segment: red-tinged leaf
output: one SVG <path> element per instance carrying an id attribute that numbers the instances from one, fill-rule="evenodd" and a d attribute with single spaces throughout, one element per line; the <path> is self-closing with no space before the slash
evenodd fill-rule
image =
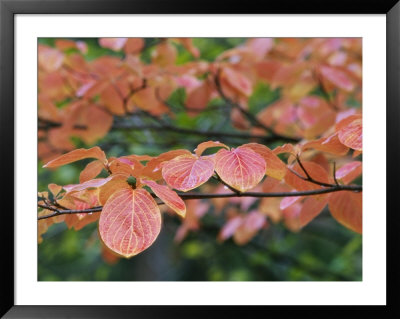
<path id="1" fill-rule="evenodd" d="M 324 137 L 317 140 L 308 142 L 306 143 L 302 146 L 302 150 L 306 150 L 312 148 L 321 151 L 341 156 L 345 155 L 348 151 L 348 147 L 342 144 L 339 139 L 337 134 L 334 134 L 328 137 Z"/>
<path id="2" fill-rule="evenodd" d="M 182 155 L 169 161 L 163 165 L 162 171 L 162 175 L 164 179 L 170 187 L 186 192 L 199 186 L 206 182 L 211 177 L 214 172 L 214 162 L 212 159 L 203 157 L 198 157 L 191 155 Z"/>
<path id="3" fill-rule="evenodd" d="M 192 108 L 190 109 L 202 110 L 207 107 L 207 105 L 211 97 L 212 89 L 208 83 L 207 81 L 203 81 L 198 87 L 191 91 L 188 95 L 185 103 L 187 107 Z"/>
<path id="4" fill-rule="evenodd" d="M 342 180 L 344 184 L 348 184 L 356 178 L 361 175 L 362 171 L 362 162 L 358 161 L 354 161 L 346 164 L 336 171 L 336 177 L 338 180 Z"/>
<path id="5" fill-rule="evenodd" d="M 180 149 L 178 150 L 174 150 L 163 153 L 156 157 L 150 160 L 145 167 L 142 172 L 142 176 L 147 177 L 153 180 L 157 180 L 162 178 L 161 169 L 162 163 L 163 163 L 177 157 L 181 155 L 187 155 L 191 156 L 192 154 L 188 150 Z"/>
<path id="6" fill-rule="evenodd" d="M 242 192 L 244 192 L 256 186 L 262 179 L 265 175 L 266 169 L 266 164 L 264 158 L 249 148 L 245 147 L 239 147 L 235 149 L 230 150 L 220 149 L 215 156 L 215 170 L 223 181 L 232 187 Z"/>
<path id="7" fill-rule="evenodd" d="M 99 139 L 105 136 L 109 131 L 112 125 L 113 121 L 113 116 L 103 109 L 95 105 L 88 105 L 83 115 L 83 121 L 86 126 L 86 130 L 75 130 L 76 134 L 81 137 L 83 141 L 87 144 L 93 144 Z"/>
<path id="8" fill-rule="evenodd" d="M 248 40 L 246 44 L 246 45 L 259 60 L 262 60 L 265 56 L 271 49 L 272 48 L 274 43 L 274 39 L 272 38 L 253 38 L 249 40 Z"/>
<path id="9" fill-rule="evenodd" d="M 179 215 L 184 218 L 186 214 L 186 207 L 184 201 L 178 196 L 176 192 L 173 191 L 166 186 L 157 184 L 156 182 L 149 180 L 141 180 L 143 184 L 144 184 L 150 187 L 153 192 L 169 207 L 173 210 Z"/>
<path id="10" fill-rule="evenodd" d="M 235 232 L 233 238 L 236 244 L 243 245 L 249 242 L 256 234 L 266 223 L 265 216 L 254 210 L 245 216 L 242 223 Z"/>
<path id="11" fill-rule="evenodd" d="M 303 197 L 301 196 L 291 196 L 287 197 L 284 197 L 281 202 L 280 204 L 280 208 L 281 210 L 285 210 L 287 208 L 291 206 Z M 293 192 L 295 192 L 294 190 Z"/>
<path id="12" fill-rule="evenodd" d="M 97 206 L 99 205 L 98 197 L 99 193 L 99 189 L 94 189 L 90 190 L 86 189 L 81 191 L 76 192 L 72 195 L 69 193 L 63 198 L 65 200 L 59 203 L 63 205 L 68 208 L 73 209 L 82 210 Z M 68 228 L 74 228 L 75 230 L 79 230 L 87 225 L 96 221 L 99 219 L 99 212 L 94 212 L 92 213 L 87 213 L 69 214 L 65 216 L 65 222 Z M 67 200 L 68 204 L 65 203 Z"/>
<path id="13" fill-rule="evenodd" d="M 302 204 L 298 202 L 288 207 L 284 210 L 282 212 L 284 218 L 284 222 L 287 228 L 292 231 L 296 232 L 300 230 L 301 228 L 299 217 L 301 211 L 302 205 Z"/>
<path id="14" fill-rule="evenodd" d="M 91 162 L 81 171 L 79 179 L 80 184 L 90 180 L 91 180 L 97 177 L 100 173 L 104 167 L 104 165 L 101 161 L 97 160 L 96 160 Z"/>
<path id="15" fill-rule="evenodd" d="M 263 181 L 262 186 L 262 191 L 265 192 L 270 192 L 274 191 L 274 190 L 280 183 L 280 181 L 276 179 L 271 177 L 268 177 Z"/>
<path id="16" fill-rule="evenodd" d="M 337 132 L 345 128 L 354 121 L 356 120 L 360 120 L 362 119 L 362 115 L 360 114 L 353 114 L 347 115 L 347 113 L 342 116 L 337 116 L 337 122 L 335 126 L 335 128 L 336 132 Z"/>
<path id="17" fill-rule="evenodd" d="M 313 220 L 316 217 L 320 214 L 328 202 L 328 199 L 330 194 L 325 194 L 321 195 L 317 196 L 319 197 L 314 197 L 312 196 L 305 199 L 300 212 L 299 217 L 300 226 L 303 227 Z"/>
<path id="18" fill-rule="evenodd" d="M 143 38 L 128 38 L 124 48 L 125 53 L 128 54 L 135 54 L 140 52 L 144 47 L 145 43 Z"/>
<path id="19" fill-rule="evenodd" d="M 102 186 L 108 182 L 114 177 L 112 176 L 108 176 L 110 177 L 104 178 L 93 179 L 80 184 L 74 184 L 66 185 L 63 187 L 67 192 L 68 193 L 77 191 L 81 191 L 90 188 L 97 188 Z"/>
<path id="20" fill-rule="evenodd" d="M 340 142 L 341 142 L 345 145 L 353 149 L 358 151 L 362 151 L 362 122 L 361 118 L 357 118 L 346 126 L 338 130 L 338 135 Z M 340 126 L 341 121 L 336 127 Z M 343 120 L 344 121 L 347 119 Z"/>
<path id="21" fill-rule="evenodd" d="M 198 156 L 201 156 L 204 151 L 209 148 L 216 147 L 222 147 L 228 149 L 230 148 L 226 145 L 218 141 L 208 141 L 206 142 L 200 143 L 195 150 L 195 154 Z"/>
<path id="22" fill-rule="evenodd" d="M 286 183 L 295 189 L 299 191 L 303 191 L 317 189 L 321 188 L 321 186 L 315 184 L 304 180 L 297 176 L 292 172 L 289 169 L 285 177 Z M 326 183 L 331 183 L 327 171 L 319 165 L 313 162 L 301 162 L 310 176 L 316 181 Z M 293 169 L 296 172 L 301 176 L 306 177 L 304 172 L 297 162 Z"/>
<path id="23" fill-rule="evenodd" d="M 281 180 L 283 179 L 286 173 L 286 165 L 267 147 L 263 145 L 255 143 L 248 143 L 250 144 L 245 144 L 240 147 L 250 148 L 251 149 L 263 157 L 266 163 L 266 174 L 276 179 Z"/>
<path id="24" fill-rule="evenodd" d="M 346 192 L 339 192 L 331 194 L 329 201 L 329 209 L 333 217 L 340 223 L 346 227 L 358 233 L 362 234 L 362 193 Z"/>
<path id="25" fill-rule="evenodd" d="M 89 149 L 82 149 L 84 148 L 74 150 L 68 153 L 62 155 L 44 165 L 43 167 L 56 167 L 64 165 L 80 160 L 88 158 L 94 158 L 99 160 L 105 164 L 107 160 L 104 152 L 97 146 L 94 147 Z"/>
<path id="26" fill-rule="evenodd" d="M 222 82 L 227 84 L 230 88 L 239 93 L 244 95 L 245 96 L 250 96 L 252 92 L 252 84 L 248 78 L 241 73 L 231 68 L 225 67 L 227 68 L 224 68 L 221 74 L 221 80 Z"/>
<path id="27" fill-rule="evenodd" d="M 275 75 L 282 65 L 281 62 L 273 60 L 263 60 L 256 64 L 256 71 L 258 76 L 262 79 L 270 83 L 273 81 Z"/>
<path id="28" fill-rule="evenodd" d="M 327 66 L 323 66 L 319 68 L 322 76 L 329 81 L 334 85 L 346 91 L 351 91 L 354 89 L 355 85 L 348 75 L 344 72 L 339 69 L 332 67 Z"/>
<path id="29" fill-rule="evenodd" d="M 237 216 L 228 220 L 225 224 L 220 231 L 218 235 L 218 239 L 221 241 L 223 241 L 231 237 L 242 223 L 243 221 L 243 217 L 241 216 Z"/>
<path id="30" fill-rule="evenodd" d="M 302 123 L 302 125 L 304 128 L 304 137 L 307 139 L 313 139 L 318 136 L 319 136 L 325 132 L 327 128 L 332 126 L 335 122 L 336 114 L 324 99 L 314 96 L 308 96 L 301 99 L 300 104 L 297 109 L 297 114 Z"/>
<path id="31" fill-rule="evenodd" d="M 55 42 L 55 44 L 56 48 L 62 51 L 65 51 L 71 49 L 76 49 L 76 42 L 72 40 L 62 39 L 57 39 Z"/>
<path id="32" fill-rule="evenodd" d="M 120 51 L 124 46 L 127 41 L 127 38 L 100 38 L 99 41 L 100 46 L 110 49 L 114 51 Z"/>
<path id="33" fill-rule="evenodd" d="M 43 68 L 44 70 L 48 72 L 52 72 L 58 70 L 61 66 L 63 62 L 64 58 L 64 54 L 59 51 L 59 50 L 49 47 L 43 45 L 39 45 L 38 50 L 38 60 L 39 66 Z"/>
<path id="34" fill-rule="evenodd" d="M 52 100 L 42 93 L 38 95 L 38 103 L 39 107 L 38 112 L 38 117 L 41 119 L 45 119 L 55 121 L 60 121 L 59 110 L 56 106 L 52 101 Z"/>
<path id="35" fill-rule="evenodd" d="M 108 200 L 101 213 L 99 223 L 99 230 L 100 236 L 105 245 L 113 251 L 118 254 L 128 258 L 138 254 L 149 247 L 156 240 L 161 228 L 161 215 L 157 204 L 148 192 L 143 189 L 122 189 L 113 194 Z"/>

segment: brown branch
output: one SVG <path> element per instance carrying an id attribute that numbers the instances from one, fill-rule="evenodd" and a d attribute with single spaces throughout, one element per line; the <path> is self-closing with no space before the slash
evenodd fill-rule
<path id="1" fill-rule="evenodd" d="M 253 197 L 257 198 L 276 197 L 310 196 L 323 194 L 340 191 L 345 191 L 362 192 L 362 186 L 356 185 L 339 185 L 327 188 L 306 191 L 290 192 L 274 192 L 268 193 L 256 192 L 252 192 L 236 193 L 236 192 L 224 194 L 215 194 L 207 193 L 203 194 L 199 193 L 177 193 L 183 200 L 204 199 L 219 198 L 244 197 Z M 38 204 L 38 207 L 54 211 L 54 213 L 38 217 L 38 220 L 44 219 L 66 214 L 89 213 L 93 213 L 102 211 L 103 206 L 97 206 L 92 208 L 81 210 L 60 210 L 54 207 L 40 204 Z M 157 196 L 153 194 L 154 199 Z"/>
<path id="2" fill-rule="evenodd" d="M 267 136 L 263 135 L 242 133 L 215 131 L 205 131 L 178 127 L 167 124 L 151 125 L 136 125 L 120 123 L 117 123 L 113 125 L 112 129 L 117 130 L 136 130 L 140 131 L 146 129 L 156 131 L 161 131 L 163 132 L 168 131 L 183 134 L 196 135 L 206 137 L 222 137 L 244 139 L 257 139 L 266 143 L 269 143 L 281 140 L 281 137 L 271 136 Z"/>
<path id="3" fill-rule="evenodd" d="M 38 208 L 39 207 L 49 210 L 54 211 L 54 213 L 46 215 L 40 216 L 39 215 L 38 220 L 54 217 L 61 215 L 69 214 L 88 213 L 100 212 L 101 211 L 103 207 L 101 206 L 97 206 L 92 208 L 81 210 L 60 210 L 56 208 L 49 206 L 38 204 Z"/>
<path id="4" fill-rule="evenodd" d="M 336 162 L 333 162 L 333 175 L 334 181 L 336 186 L 340 185 L 339 184 L 336 177 Z"/>

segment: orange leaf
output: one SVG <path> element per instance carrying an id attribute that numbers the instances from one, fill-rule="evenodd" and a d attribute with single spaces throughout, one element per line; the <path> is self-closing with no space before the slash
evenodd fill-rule
<path id="1" fill-rule="evenodd" d="M 285 210 L 287 208 L 291 206 L 303 197 L 301 196 L 290 196 L 288 197 L 284 197 L 280 203 L 280 208 L 281 210 Z"/>
<path id="2" fill-rule="evenodd" d="M 346 164 L 336 171 L 336 178 L 341 180 L 346 184 L 350 183 L 352 181 L 360 175 L 361 175 L 362 171 L 362 162 L 358 161 L 354 161 L 356 162 L 351 162 Z"/>
<path id="3" fill-rule="evenodd" d="M 293 155 L 295 156 L 298 152 L 298 151 L 294 145 L 290 144 L 284 144 L 283 146 L 279 146 L 275 148 L 272 152 L 276 155 L 284 153 L 288 153 Z"/>
<path id="4" fill-rule="evenodd" d="M 343 127 L 343 123 L 349 118 L 347 118 L 338 123 L 336 127 L 337 129 L 340 128 L 338 131 L 338 135 L 340 142 L 349 147 L 358 151 L 362 151 L 362 122 L 361 117 L 359 117 L 350 122 L 347 126 Z"/>
<path id="5" fill-rule="evenodd" d="M 61 66 L 64 60 L 64 54 L 59 51 L 59 50 L 49 47 L 43 45 L 39 45 L 38 48 L 38 62 L 39 66 L 43 68 L 44 70 L 48 72 L 52 72 L 58 70 Z"/>
<path id="6" fill-rule="evenodd" d="M 211 97 L 212 90 L 210 86 L 207 82 L 208 81 L 203 81 L 200 85 L 189 93 L 186 100 L 186 106 L 197 110 L 203 110 L 207 105 Z"/>
<path id="7" fill-rule="evenodd" d="M 154 115 L 159 115 L 167 112 L 168 110 L 167 106 L 163 103 L 160 100 L 157 96 L 157 90 L 153 87 L 148 87 L 141 90 L 132 95 L 132 97 L 128 100 L 127 105 L 129 109 L 136 107 L 149 112 Z"/>
<path id="8" fill-rule="evenodd" d="M 86 125 L 86 130 L 75 131 L 82 139 L 86 144 L 92 144 L 107 134 L 111 127 L 113 122 L 113 116 L 103 109 L 95 105 L 88 105 L 85 111 L 83 120 Z"/>
<path id="9" fill-rule="evenodd" d="M 97 188 L 102 186 L 108 182 L 114 177 L 112 176 L 108 176 L 110 177 L 104 178 L 93 179 L 80 184 L 74 184 L 66 185 L 63 187 L 68 193 L 71 192 L 79 191 L 84 190 L 88 188 Z"/>
<path id="10" fill-rule="evenodd" d="M 346 192 L 338 192 L 330 195 L 329 203 L 329 209 L 333 217 L 340 223 L 346 227 L 358 233 L 362 234 L 362 193 Z"/>
<path id="11" fill-rule="evenodd" d="M 198 156 L 200 156 L 206 149 L 214 147 L 223 147 L 227 149 L 229 149 L 230 148 L 226 145 L 218 141 L 208 141 L 206 142 L 200 143 L 195 150 L 195 154 Z"/>
<path id="12" fill-rule="evenodd" d="M 251 149 L 263 157 L 266 163 L 266 174 L 276 179 L 281 180 L 283 179 L 286 173 L 286 165 L 267 147 L 263 145 L 255 143 L 248 143 L 250 144 L 245 144 L 240 147 L 250 148 Z"/>
<path id="13" fill-rule="evenodd" d="M 225 67 L 227 68 L 224 68 L 221 74 L 221 82 L 226 83 L 229 87 L 230 88 L 239 93 L 242 94 L 247 97 L 251 95 L 252 91 L 252 84 L 249 79 L 240 72 L 237 71 L 231 68 Z"/>
<path id="14" fill-rule="evenodd" d="M 241 225 L 237 229 L 234 234 L 233 238 L 236 244 L 243 245 L 249 242 L 256 234 L 260 229 L 266 225 L 265 216 L 256 211 L 252 211 L 244 217 Z"/>
<path id="15" fill-rule="evenodd" d="M 120 190 L 120 189 L 127 188 L 131 189 L 131 186 L 126 182 L 127 178 L 126 176 L 120 175 L 115 175 L 109 182 L 99 188 L 99 201 L 101 205 L 105 205 L 105 204 L 111 195 Z"/>
<path id="16" fill-rule="evenodd" d="M 306 150 L 311 148 L 325 152 L 331 153 L 337 155 L 343 156 L 344 155 L 348 152 L 348 147 L 342 144 L 339 139 L 336 133 L 330 136 L 318 139 L 319 140 L 311 141 L 306 143 L 302 146 L 302 150 Z"/>
<path id="17" fill-rule="evenodd" d="M 215 155 L 215 169 L 221 179 L 229 185 L 238 190 L 244 192 L 256 186 L 262 179 L 265 175 L 266 169 L 266 164 L 264 158 L 249 148 L 245 147 L 239 147 L 235 149 L 233 147 L 231 151 L 222 149 Z"/>
<path id="18" fill-rule="evenodd" d="M 313 220 L 314 218 L 320 214 L 328 202 L 328 199 L 330 194 L 324 194 L 317 197 L 307 197 L 304 202 L 300 212 L 299 215 L 300 227 L 303 227 Z"/>
<path id="19" fill-rule="evenodd" d="M 117 91 L 116 88 L 111 85 L 109 85 L 101 92 L 100 96 L 101 100 L 106 108 L 112 113 L 116 115 L 124 115 L 125 113 L 122 97 Z"/>
<path id="20" fill-rule="evenodd" d="M 185 204 L 182 199 L 178 196 L 176 192 L 173 191 L 166 186 L 157 184 L 156 182 L 149 180 L 141 180 L 144 184 L 150 187 L 157 197 L 159 197 L 166 205 L 172 209 L 179 215 L 183 217 L 185 217 L 186 213 L 186 208 Z"/>
<path id="21" fill-rule="evenodd" d="M 118 254 L 128 258 L 138 254 L 149 247 L 156 240 L 161 228 L 161 215 L 157 204 L 148 192 L 143 189 L 122 189 L 113 194 L 106 203 L 101 213 L 99 223 L 99 230 L 100 236 L 105 245 L 113 251 Z"/>
<path id="22" fill-rule="evenodd" d="M 120 51 L 124 46 L 127 41 L 127 38 L 100 38 L 99 41 L 100 46 L 105 47 L 103 48 L 108 48 L 114 51 Z"/>
<path id="23" fill-rule="evenodd" d="M 100 173 L 104 167 L 104 165 L 101 161 L 97 160 L 91 162 L 81 171 L 79 179 L 80 184 L 81 183 L 83 183 L 89 180 L 96 178 Z"/>
<path id="24" fill-rule="evenodd" d="M 285 177 L 286 183 L 295 189 L 299 191 L 303 191 L 317 189 L 321 188 L 321 186 L 312 183 L 304 180 L 297 176 L 292 172 L 289 169 Z M 302 163 L 306 170 L 313 179 L 320 182 L 326 183 L 330 182 L 328 174 L 326 170 L 319 165 L 313 162 L 302 162 Z M 293 170 L 303 177 L 307 177 L 297 162 L 293 169 Z"/>
<path id="25" fill-rule="evenodd" d="M 62 155 L 44 165 L 43 167 L 56 167 L 64 165 L 80 160 L 88 158 L 94 158 L 106 163 L 107 160 L 105 155 L 103 151 L 97 146 L 94 147 L 89 149 L 82 149 L 84 148 L 74 150 L 68 153 Z"/>
<path id="26" fill-rule="evenodd" d="M 162 163 L 168 161 L 181 155 L 192 155 L 190 154 L 192 153 L 187 150 L 183 149 L 177 149 L 179 150 L 174 150 L 163 153 L 158 156 L 157 157 L 150 160 L 145 167 L 142 172 L 142 176 L 144 176 L 154 180 L 162 179 L 161 168 Z"/>
<path id="27" fill-rule="evenodd" d="M 214 162 L 211 158 L 200 157 L 198 158 L 192 155 L 181 155 L 169 161 L 163 165 L 162 171 L 162 175 L 164 179 L 170 187 L 186 192 L 199 186 L 206 182 L 211 177 L 214 172 Z"/>
<path id="28" fill-rule="evenodd" d="M 164 41 L 158 45 L 155 50 L 152 54 L 152 62 L 162 67 L 175 64 L 175 61 L 177 57 L 177 50 L 174 45 L 167 41 Z"/>
<path id="29" fill-rule="evenodd" d="M 135 174 L 133 167 L 122 159 L 113 159 L 109 165 L 109 169 L 112 173 L 113 174 L 118 174 L 123 175 L 127 177 L 131 176 L 137 177 L 137 174 Z"/>
<path id="30" fill-rule="evenodd" d="M 334 85 L 346 91 L 352 91 L 355 87 L 354 83 L 350 80 L 349 76 L 344 72 L 336 68 L 331 67 L 327 66 L 322 66 L 321 68 L 320 66 L 320 71 L 323 77 L 329 81 Z"/>
<path id="31" fill-rule="evenodd" d="M 132 54 L 139 53 L 143 48 L 145 44 L 143 38 L 128 38 L 128 39 L 125 45 L 124 50 L 126 54 Z"/>

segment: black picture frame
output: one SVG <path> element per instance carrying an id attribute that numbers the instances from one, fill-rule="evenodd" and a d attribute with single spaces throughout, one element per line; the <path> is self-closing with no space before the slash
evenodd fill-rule
<path id="1" fill-rule="evenodd" d="M 387 47 L 387 137 L 386 141 L 387 151 L 387 239 L 387 306 L 320 306 L 316 307 L 302 306 L 281 307 L 275 306 L 263 310 L 270 317 L 281 316 L 285 314 L 294 314 L 298 317 L 313 316 L 322 311 L 321 315 L 351 317 L 367 314 L 375 318 L 400 318 L 398 297 L 399 275 L 399 263 L 396 257 L 398 253 L 399 233 L 398 229 L 399 221 L 395 198 L 396 180 L 399 176 L 397 166 L 399 159 L 398 135 L 400 137 L 400 62 L 400 0 L 345 0 L 269 1 L 223 2 L 204 0 L 197 2 L 184 1 L 140 0 L 127 1 L 121 0 L 54 0 L 50 1 L 30 0 L 0 0 L 1 37 L 0 99 L 0 149 L 3 153 L 1 157 L 1 180 L 6 186 L 2 193 L 2 212 L 0 238 L 2 244 L 1 259 L 1 307 L 0 314 L 6 318 L 156 318 L 172 317 L 201 318 L 212 315 L 223 317 L 228 316 L 230 312 L 240 316 L 250 315 L 248 307 L 152 306 L 16 306 L 14 300 L 14 174 L 14 46 L 14 19 L 16 14 L 119 14 L 123 13 L 148 14 L 278 14 L 385 14 L 387 23 L 386 35 Z"/>

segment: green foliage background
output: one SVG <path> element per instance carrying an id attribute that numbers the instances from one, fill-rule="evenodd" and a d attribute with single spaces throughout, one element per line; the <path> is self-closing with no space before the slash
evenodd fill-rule
<path id="1" fill-rule="evenodd" d="M 129 260 L 122 259 L 114 265 L 109 265 L 102 259 L 96 224 L 89 225 L 79 231 L 68 230 L 64 223 L 52 225 L 44 236 L 43 244 L 38 245 L 38 280 L 44 281 L 233 281 L 362 281 L 362 237 L 338 224 L 326 210 L 299 233 L 292 233 L 281 224 L 272 224 L 268 229 L 262 230 L 248 245 L 238 246 L 230 239 L 222 243 L 216 240 L 217 234 L 224 222 L 223 216 L 216 216 L 210 211 L 201 220 L 202 226 L 199 231 L 190 233 L 181 244 L 174 243 L 173 238 L 180 223 L 178 219 L 167 214 L 163 214 L 163 226 L 160 236 L 150 248 Z M 199 136 L 180 135 L 172 132 L 130 131 L 113 131 L 97 143 L 110 156 L 119 156 L 129 154 L 144 154 L 155 155 L 172 149 L 183 148 L 191 149 L 204 140 Z M 192 129 L 236 132 L 226 120 L 229 111 L 218 98 L 211 101 L 209 107 L 220 105 L 220 110 L 206 111 L 195 117 L 189 117 L 182 107 L 186 92 L 177 89 L 168 100 L 176 113 L 175 119 L 165 117 L 164 120 L 176 126 Z M 42 168 L 43 163 L 38 161 L 38 191 L 46 190 L 49 183 L 65 184 L 78 183 L 79 173 L 88 162 L 82 161 L 52 170 Z M 196 38 L 193 44 L 200 49 L 201 59 L 212 61 L 222 52 L 243 42 L 246 39 L 226 38 Z M 272 91 L 267 85 L 257 85 L 250 100 L 250 111 L 255 114 L 279 98 L 280 94 L 279 90 Z M 86 42 L 89 49 L 85 57 L 91 60 L 103 55 L 115 55 L 123 58 L 123 54 L 99 47 L 97 39 L 78 39 Z M 178 45 L 178 64 L 187 62 L 194 58 L 185 50 Z M 158 39 L 146 39 L 147 48 L 142 55 L 143 61 L 148 62 L 150 58 L 152 43 L 157 43 Z M 244 140 L 219 140 L 231 146 L 243 145 Z M 53 46 L 55 39 L 42 39 L 38 42 Z M 77 147 L 89 147 L 78 140 L 74 140 Z M 150 118 L 145 124 L 154 124 Z M 135 119 L 122 119 L 128 123 Z"/>

